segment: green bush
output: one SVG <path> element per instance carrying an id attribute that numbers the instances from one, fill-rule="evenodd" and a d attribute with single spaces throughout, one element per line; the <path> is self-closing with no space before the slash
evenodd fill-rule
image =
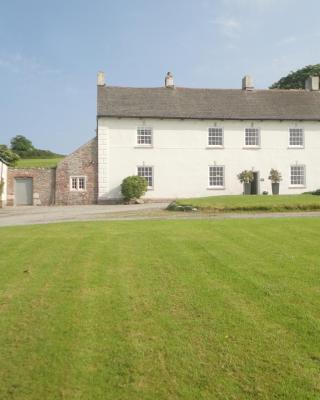
<path id="1" fill-rule="evenodd" d="M 125 200 L 131 200 L 135 198 L 138 199 L 143 195 L 144 195 L 147 190 L 147 181 L 144 177 L 136 176 L 129 176 L 122 181 L 121 188 L 121 192 Z"/>

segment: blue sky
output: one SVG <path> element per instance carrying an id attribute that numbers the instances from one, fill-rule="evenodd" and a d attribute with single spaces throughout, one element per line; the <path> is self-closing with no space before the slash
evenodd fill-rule
<path id="1" fill-rule="evenodd" d="M 290 71 L 311 64 L 320 63 L 320 27 L 318 22 L 320 11 L 319 0 L 93 0 L 3 0 L 0 4 L 0 143 L 8 143 L 14 135 L 23 134 L 32 140 L 35 146 L 64 153 L 70 152 L 95 135 L 96 115 L 96 74 L 98 70 L 105 70 L 107 84 L 123 86 L 162 86 L 166 71 L 172 71 L 177 86 L 196 87 L 239 88 L 242 76 L 247 73 L 253 75 L 256 88 L 265 88 Z"/>

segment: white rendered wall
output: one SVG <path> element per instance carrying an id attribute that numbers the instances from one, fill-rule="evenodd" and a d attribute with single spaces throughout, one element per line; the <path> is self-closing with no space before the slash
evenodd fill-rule
<path id="1" fill-rule="evenodd" d="M 268 178 L 271 167 L 282 172 L 283 180 L 280 184 L 280 194 L 296 194 L 320 188 L 320 122 L 257 121 L 220 121 L 119 118 L 99 118 L 98 123 L 99 165 L 99 200 L 121 198 L 120 185 L 124 177 L 137 174 L 137 166 L 154 166 L 154 189 L 147 192 L 145 197 L 157 199 L 206 196 L 242 193 L 243 188 L 235 175 L 245 169 L 259 171 L 259 193 L 266 191 L 271 192 L 271 184 Z M 209 165 L 225 165 L 225 189 L 208 189 L 208 169 Z M 301 164 L 306 165 L 306 185 L 302 187 L 290 187 L 290 165 Z M 224 149 L 207 148 L 208 128 L 216 126 L 224 128 Z M 151 127 L 153 131 L 153 148 L 138 148 L 136 140 L 137 130 L 139 126 Z M 260 149 L 249 149 L 244 147 L 245 129 L 251 127 L 260 128 Z M 305 146 L 301 149 L 289 148 L 289 128 L 304 128 Z"/>
<path id="2" fill-rule="evenodd" d="M 1 199 L 3 203 L 1 204 L 6 205 L 7 193 L 7 165 L 3 163 L 0 160 L 0 180 L 3 179 L 4 181 L 4 186 L 2 195 L 0 201 Z"/>

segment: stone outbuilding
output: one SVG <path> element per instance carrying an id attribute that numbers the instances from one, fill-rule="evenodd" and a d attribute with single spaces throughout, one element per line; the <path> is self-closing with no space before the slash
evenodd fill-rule
<path id="1" fill-rule="evenodd" d="M 80 205 L 93 204 L 97 203 L 98 186 L 97 185 L 97 139 L 94 138 L 66 157 L 58 164 L 56 168 L 8 168 L 8 175 L 6 189 L 4 195 L 7 199 L 7 206 L 30 205 L 40 205 L 44 206 L 57 205 Z M 4 164 L 3 169 L 6 169 L 6 165 Z"/>
<path id="2" fill-rule="evenodd" d="M 55 205 L 80 205 L 93 204 L 97 203 L 98 187 L 97 164 L 98 159 L 97 150 L 97 139 L 93 137 L 93 139 L 62 160 L 58 165 L 56 169 Z"/>

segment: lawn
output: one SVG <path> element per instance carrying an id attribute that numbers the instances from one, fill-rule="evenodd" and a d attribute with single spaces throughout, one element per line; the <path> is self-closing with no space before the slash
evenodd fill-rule
<path id="1" fill-rule="evenodd" d="M 64 158 L 62 157 L 63 158 L 59 158 L 39 159 L 20 159 L 17 163 L 16 168 L 47 168 L 56 167 L 58 163 L 59 162 Z"/>
<path id="2" fill-rule="evenodd" d="M 0 228 L 0 398 L 25 400 L 80 399 L 92 400 L 249 399 L 320 399 L 320 246 L 320 218 L 301 219 L 253 220 L 149 221 L 76 223 L 6 228 Z"/>
<path id="3" fill-rule="evenodd" d="M 223 212 L 240 212 L 263 211 L 270 212 L 293 211 L 303 211 L 320 210 L 320 196 L 308 194 L 303 194 L 299 195 L 280 195 L 276 196 L 266 195 L 246 195 L 212 196 L 208 197 L 184 199 L 179 200 L 175 203 L 179 205 L 190 205 L 202 211 Z"/>

